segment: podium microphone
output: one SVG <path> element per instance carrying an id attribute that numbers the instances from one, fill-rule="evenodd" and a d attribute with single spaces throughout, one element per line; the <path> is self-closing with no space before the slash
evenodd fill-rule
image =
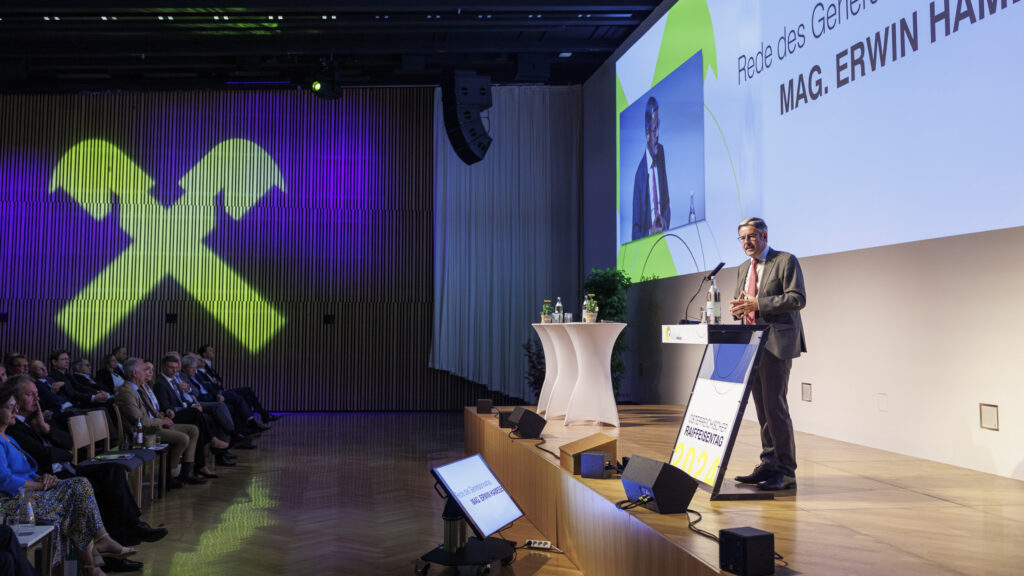
<path id="1" fill-rule="evenodd" d="M 725 264 L 724 262 L 720 262 L 705 278 L 705 280 L 709 280 L 717 275 L 718 272 L 723 268 Z"/>
<path id="2" fill-rule="evenodd" d="M 684 310 L 684 318 L 679 321 L 679 324 L 694 324 L 699 322 L 690 319 L 688 313 L 689 308 L 696 297 L 701 291 L 704 283 L 709 281 L 723 268 L 725 264 L 724 262 L 720 262 L 707 276 L 703 277 L 697 290 L 688 302 L 686 307 Z"/>

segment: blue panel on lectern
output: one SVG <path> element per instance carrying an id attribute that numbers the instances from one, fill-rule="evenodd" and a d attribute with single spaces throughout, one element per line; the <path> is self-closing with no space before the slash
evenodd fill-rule
<path id="1" fill-rule="evenodd" d="M 712 344 L 708 346 L 701 368 L 701 377 L 717 381 L 737 383 L 743 383 L 749 367 L 757 350 L 757 344 L 751 343 L 749 344 Z"/>

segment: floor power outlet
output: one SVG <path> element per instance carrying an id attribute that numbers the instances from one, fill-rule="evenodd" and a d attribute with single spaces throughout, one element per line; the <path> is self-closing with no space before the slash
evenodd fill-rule
<path id="1" fill-rule="evenodd" d="M 525 544 L 527 548 L 542 550 L 546 550 L 551 549 L 551 542 L 543 540 L 527 540 Z"/>

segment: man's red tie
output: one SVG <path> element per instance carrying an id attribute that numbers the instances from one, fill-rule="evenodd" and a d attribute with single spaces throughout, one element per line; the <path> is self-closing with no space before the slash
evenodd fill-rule
<path id="1" fill-rule="evenodd" d="M 757 295 L 757 281 L 758 283 L 757 268 L 758 260 L 752 258 L 746 291 L 748 298 L 755 298 Z M 744 318 L 744 324 L 755 324 L 755 311 L 748 311 Z"/>

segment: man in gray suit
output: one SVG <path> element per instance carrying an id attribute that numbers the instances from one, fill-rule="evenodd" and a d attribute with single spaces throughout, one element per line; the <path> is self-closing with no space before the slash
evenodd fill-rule
<path id="1" fill-rule="evenodd" d="M 761 462 L 750 475 L 736 477 L 737 482 L 753 484 L 764 490 L 780 490 L 796 488 L 795 471 L 796 467 L 794 433 L 787 400 L 788 382 L 792 360 L 807 350 L 799 311 L 805 306 L 806 296 L 801 268 L 796 256 L 768 248 L 766 223 L 761 218 L 748 218 L 738 226 L 739 237 L 743 250 L 750 258 L 739 267 L 735 298 L 730 304 L 730 313 L 745 324 L 768 324 L 764 348 L 757 371 L 750 378 L 751 392 L 761 430 L 762 449 Z"/>

